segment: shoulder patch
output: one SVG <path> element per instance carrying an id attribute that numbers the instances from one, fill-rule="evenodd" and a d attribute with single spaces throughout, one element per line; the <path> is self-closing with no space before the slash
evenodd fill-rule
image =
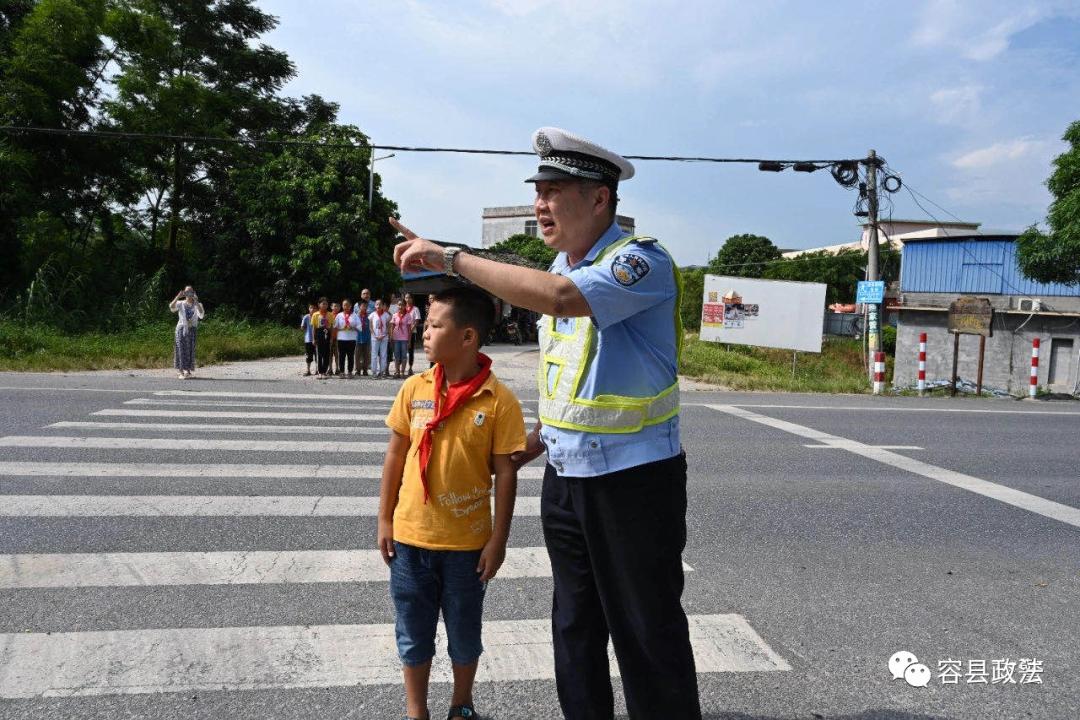
<path id="1" fill-rule="evenodd" d="M 642 255 L 632 252 L 618 254 L 611 264 L 611 272 L 613 277 L 619 284 L 629 287 L 641 280 L 651 271 L 648 261 Z"/>

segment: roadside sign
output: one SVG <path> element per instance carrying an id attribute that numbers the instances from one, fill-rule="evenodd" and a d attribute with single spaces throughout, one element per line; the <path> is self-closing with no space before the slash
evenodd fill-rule
<path id="1" fill-rule="evenodd" d="M 755 279 L 707 274 L 704 279 L 701 332 L 700 338 L 706 341 L 788 349 L 809 352 L 821 352 L 821 347 L 826 289 L 826 284 Z"/>
<path id="2" fill-rule="evenodd" d="M 884 301 L 885 285 L 885 281 L 859 281 L 857 287 L 856 304 L 880 304 Z"/>
<path id="3" fill-rule="evenodd" d="M 994 312 L 989 299 L 970 296 L 961 296 L 950 304 L 947 327 L 954 336 L 954 340 L 951 388 L 950 394 L 955 396 L 958 377 L 959 343 L 961 334 L 979 335 L 978 367 L 977 372 L 976 393 L 981 394 L 984 364 L 986 337 L 992 337 L 992 325 Z"/>
<path id="4" fill-rule="evenodd" d="M 992 337 L 992 323 L 994 312 L 989 299 L 969 296 L 962 296 L 950 304 L 948 320 L 948 331 L 959 334 L 971 334 Z"/>

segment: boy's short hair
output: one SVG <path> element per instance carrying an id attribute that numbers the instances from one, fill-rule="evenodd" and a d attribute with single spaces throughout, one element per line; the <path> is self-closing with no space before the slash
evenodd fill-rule
<path id="1" fill-rule="evenodd" d="M 494 321 L 495 307 L 494 303 L 488 294 L 474 286 L 460 286 L 446 289 L 435 294 L 433 302 L 446 303 L 450 308 L 450 314 L 453 321 L 458 327 L 472 327 L 478 332 L 478 347 L 483 346 L 488 337 Z"/>
<path id="2" fill-rule="evenodd" d="M 319 298 L 318 304 L 320 305 L 323 303 L 329 303 L 328 299 L 324 296 Z"/>

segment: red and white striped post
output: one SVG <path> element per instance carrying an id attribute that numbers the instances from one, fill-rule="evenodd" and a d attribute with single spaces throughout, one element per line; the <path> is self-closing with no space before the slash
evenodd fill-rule
<path id="1" fill-rule="evenodd" d="M 875 354 L 873 390 L 873 395 L 881 394 L 884 388 L 885 372 L 885 353 L 878 350 Z"/>
<path id="2" fill-rule="evenodd" d="M 1029 398 L 1035 398 L 1037 392 L 1040 338 L 1034 338 L 1032 346 L 1031 367 L 1030 375 Z"/>
<path id="3" fill-rule="evenodd" d="M 925 394 L 926 382 L 926 361 L 927 333 L 921 333 L 919 340 L 918 363 L 918 375 L 917 388 L 920 395 Z"/>

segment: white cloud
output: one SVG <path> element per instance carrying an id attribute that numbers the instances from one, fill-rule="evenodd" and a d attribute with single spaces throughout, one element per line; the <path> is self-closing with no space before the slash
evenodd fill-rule
<path id="1" fill-rule="evenodd" d="M 952 160 L 952 165 L 956 168 L 964 170 L 974 170 L 1015 163 L 1029 159 L 1043 159 L 1050 154 L 1050 149 L 1055 144 L 1050 141 L 1027 138 L 1021 138 L 1008 141 L 998 142 L 986 147 L 977 149 L 963 154 Z"/>
<path id="2" fill-rule="evenodd" d="M 981 97 L 983 88 L 977 85 L 966 85 L 957 87 L 942 88 L 937 90 L 930 95 L 930 100 L 936 111 L 936 119 L 940 122 L 951 124 L 968 125 L 977 119 L 982 109 Z"/>
<path id="3" fill-rule="evenodd" d="M 1011 36 L 1054 14 L 1056 3 L 1042 2 L 1017 2 L 1010 0 L 996 2 L 951 0 L 930 0 L 923 8 L 919 24 L 912 37 L 917 44 L 930 47 L 953 47 L 969 60 L 982 61 L 990 60 L 1007 50 Z"/>
<path id="4" fill-rule="evenodd" d="M 1022 208 L 1037 214 L 1044 212 L 1051 198 L 1044 184 L 1050 173 L 1053 158 L 1065 148 L 1060 141 L 1043 138 L 1024 137 L 995 143 L 953 157 L 949 163 L 955 172 L 951 186 L 946 192 L 951 200 L 970 206 L 988 208 L 1002 206 Z"/>

